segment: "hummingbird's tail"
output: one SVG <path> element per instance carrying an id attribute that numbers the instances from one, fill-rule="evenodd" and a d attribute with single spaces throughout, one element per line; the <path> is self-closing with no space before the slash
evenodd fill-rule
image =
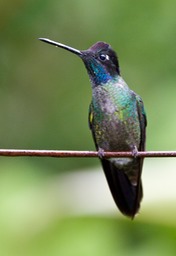
<path id="1" fill-rule="evenodd" d="M 137 185 L 133 185 L 130 181 L 125 173 L 122 169 L 120 169 L 108 160 L 104 159 L 101 159 L 102 164 L 108 184 L 115 202 L 120 211 L 125 215 L 132 218 L 133 219 L 135 215 L 138 211 L 140 207 L 140 202 L 143 196 L 141 179 L 140 176 L 137 183 Z M 141 164 L 139 160 L 139 168 L 142 168 L 142 162 Z"/>

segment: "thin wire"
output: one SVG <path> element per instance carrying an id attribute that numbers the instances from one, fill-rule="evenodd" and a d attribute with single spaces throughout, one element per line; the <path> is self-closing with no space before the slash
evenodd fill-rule
<path id="1" fill-rule="evenodd" d="M 24 157 L 22 156 L 29 157 L 56 157 L 60 158 L 71 157 L 71 158 L 78 157 L 82 157 L 80 158 L 87 157 L 100 157 L 100 153 L 96 151 L 80 151 L 60 150 L 36 150 L 16 149 L 0 149 L 0 156 L 13 157 Z M 148 158 L 149 157 L 155 158 L 158 157 L 176 157 L 176 151 L 145 151 L 141 152 L 138 152 L 135 156 L 136 157 Z M 134 157 L 134 154 L 131 153 L 133 152 L 103 152 L 102 156 L 106 158 L 125 157 Z"/>

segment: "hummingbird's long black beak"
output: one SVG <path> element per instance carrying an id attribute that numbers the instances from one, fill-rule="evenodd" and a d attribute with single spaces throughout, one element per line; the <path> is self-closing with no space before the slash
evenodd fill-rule
<path id="1" fill-rule="evenodd" d="M 76 49 L 66 45 L 56 42 L 46 38 L 40 38 L 38 39 L 49 44 L 51 44 L 57 47 L 59 47 L 67 50 L 77 55 L 81 56 L 82 54 L 82 52 Z"/>

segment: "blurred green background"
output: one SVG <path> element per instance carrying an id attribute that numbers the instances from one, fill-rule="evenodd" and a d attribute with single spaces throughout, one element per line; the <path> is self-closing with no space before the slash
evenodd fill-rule
<path id="1" fill-rule="evenodd" d="M 65 51 L 40 42 L 38 37 L 46 37 L 69 45 L 79 49 L 87 49 L 94 43 L 101 40 L 110 43 L 117 52 L 119 57 L 122 75 L 130 87 L 143 98 L 148 118 L 147 137 L 147 150 L 175 150 L 176 140 L 175 98 L 176 92 L 176 60 L 176 23 L 175 12 L 176 4 L 174 0 L 123 1 L 119 0 L 99 1 L 37 0 L 10 0 L 0 2 L 0 102 L 0 148 L 94 150 L 94 146 L 88 126 L 88 108 L 91 98 L 91 90 L 89 80 L 85 69 L 79 58 Z M 146 159 L 143 172 L 144 196 L 140 213 L 133 222 L 122 216 L 115 207 L 98 160 L 94 159 L 5 158 L 1 156 L 0 171 L 0 255 L 26 256 L 31 255 L 69 256 L 106 255 L 176 255 L 176 190 L 174 182 L 176 178 L 176 159 Z"/>

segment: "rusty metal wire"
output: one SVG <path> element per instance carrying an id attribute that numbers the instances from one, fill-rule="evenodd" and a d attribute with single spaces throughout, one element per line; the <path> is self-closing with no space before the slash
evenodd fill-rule
<path id="1" fill-rule="evenodd" d="M 99 153 L 96 151 L 80 151 L 60 150 L 37 150 L 17 149 L 0 149 L 0 156 L 13 157 L 55 157 L 59 158 L 72 157 L 70 158 L 79 157 L 99 157 Z M 176 151 L 146 151 L 142 152 L 138 152 L 135 157 L 141 157 L 146 158 L 150 157 L 154 158 L 159 157 L 176 157 Z M 104 152 L 102 156 L 106 158 L 119 157 L 134 157 L 134 155 L 130 152 Z"/>

